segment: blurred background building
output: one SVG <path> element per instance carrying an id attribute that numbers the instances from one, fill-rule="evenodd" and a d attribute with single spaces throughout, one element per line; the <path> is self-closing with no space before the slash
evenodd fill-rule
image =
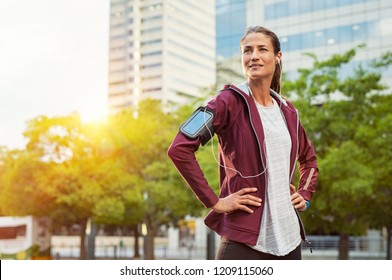
<path id="1" fill-rule="evenodd" d="M 109 93 L 109 112 L 114 112 L 132 105 L 137 105 L 140 99 L 151 98 L 162 100 L 163 104 L 176 103 L 185 103 L 190 96 L 199 96 L 202 88 L 213 86 L 215 82 L 215 2 L 208 0 L 197 1 L 187 0 L 111 0 L 110 8 Z"/>
<path id="2" fill-rule="evenodd" d="M 311 66 L 312 60 L 303 53 L 314 53 L 318 59 L 323 60 L 336 53 L 341 53 L 361 44 L 366 44 L 366 48 L 360 50 L 352 64 L 347 66 L 343 71 L 349 72 L 356 63 L 366 63 L 388 50 L 392 50 L 392 1 L 386 0 L 216 0 L 216 40 L 218 69 L 225 69 L 230 68 L 241 75 L 240 63 L 239 41 L 248 25 L 262 25 L 274 31 L 280 38 L 283 55 L 283 69 L 289 79 L 295 77 L 297 69 Z M 222 71 L 218 76 L 218 85 L 234 81 L 228 81 L 233 76 L 225 75 L 226 71 Z M 386 82 L 392 86 L 392 70 L 387 70 L 390 72 L 384 74 Z"/>
<path id="3" fill-rule="evenodd" d="M 312 59 L 303 53 L 313 53 L 320 59 L 325 59 L 336 53 L 341 53 L 360 44 L 366 44 L 365 48 L 359 50 L 355 60 L 343 70 L 348 74 L 358 62 L 365 64 L 385 51 L 392 49 L 392 1 L 386 0 L 204 0 L 200 1 L 184 0 L 111 0 L 110 17 L 109 111 L 113 113 L 123 108 L 137 104 L 140 99 L 148 97 L 162 100 L 163 104 L 178 103 L 186 103 L 189 96 L 199 96 L 202 89 L 215 85 L 220 89 L 224 83 L 235 83 L 244 80 L 240 63 L 239 41 L 248 25 L 262 25 L 272 30 L 280 37 L 283 54 L 283 69 L 289 79 L 296 77 L 298 68 L 311 66 Z M 392 86 L 392 69 L 383 75 L 388 84 Z"/>

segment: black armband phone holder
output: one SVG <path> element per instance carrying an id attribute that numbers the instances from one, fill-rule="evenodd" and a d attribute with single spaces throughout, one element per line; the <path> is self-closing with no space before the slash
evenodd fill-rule
<path id="1" fill-rule="evenodd" d="M 211 139 L 214 134 L 212 123 L 214 115 L 212 111 L 206 107 L 200 107 L 195 110 L 193 114 L 180 126 L 180 132 L 189 137 L 193 139 L 200 137 L 201 143 L 203 146 Z"/>

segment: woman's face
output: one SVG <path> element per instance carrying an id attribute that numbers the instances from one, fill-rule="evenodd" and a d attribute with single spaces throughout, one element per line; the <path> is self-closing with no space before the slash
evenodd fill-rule
<path id="1" fill-rule="evenodd" d="M 251 33 L 246 36 L 241 45 L 242 57 L 242 65 L 244 73 L 248 79 L 254 80 L 255 79 L 272 79 L 278 59 L 279 59 L 281 55 L 280 51 L 276 56 L 273 48 L 270 37 L 267 36 L 261 33 Z"/>

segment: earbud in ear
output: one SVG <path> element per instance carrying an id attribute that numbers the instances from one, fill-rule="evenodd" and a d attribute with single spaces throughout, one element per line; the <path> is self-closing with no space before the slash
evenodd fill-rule
<path id="1" fill-rule="evenodd" d="M 277 58 L 277 64 L 280 64 L 280 58 Z"/>

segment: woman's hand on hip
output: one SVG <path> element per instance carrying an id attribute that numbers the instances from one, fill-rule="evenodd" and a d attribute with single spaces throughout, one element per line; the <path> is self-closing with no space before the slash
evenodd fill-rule
<path id="1" fill-rule="evenodd" d="M 297 192 L 296 193 L 296 189 L 294 185 L 290 184 L 290 188 L 295 192 L 291 195 L 291 201 L 295 209 L 302 211 L 306 210 L 307 207 L 305 199 Z"/>
<path id="2" fill-rule="evenodd" d="M 226 213 L 231 212 L 235 210 L 241 210 L 250 213 L 255 212 L 247 206 L 260 206 L 262 201 L 261 199 L 253 195 L 251 195 L 248 193 L 256 192 L 258 188 L 244 188 L 224 198 L 220 198 L 218 202 L 211 208 L 218 213 Z"/>

